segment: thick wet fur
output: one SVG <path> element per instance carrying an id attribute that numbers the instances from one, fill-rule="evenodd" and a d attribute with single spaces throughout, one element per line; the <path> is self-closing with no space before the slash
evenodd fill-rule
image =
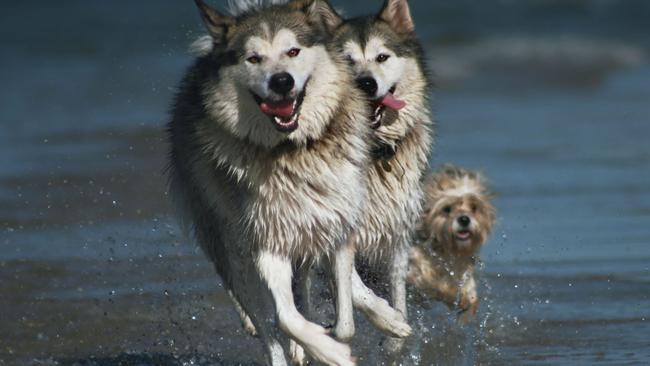
<path id="1" fill-rule="evenodd" d="M 408 251 L 412 241 L 416 223 L 421 213 L 422 181 L 428 162 L 432 141 L 432 122 L 429 110 L 430 83 L 427 76 L 422 48 L 416 37 L 407 0 L 387 0 L 378 15 L 347 20 L 335 31 L 335 40 L 340 53 L 347 60 L 349 68 L 353 71 L 357 88 L 364 92 L 366 102 L 370 109 L 367 121 L 373 129 L 372 142 L 373 159 L 367 176 L 368 196 L 364 214 L 352 238 L 352 242 L 356 250 L 358 264 L 368 269 L 372 276 L 382 277 L 380 282 L 387 283 L 392 305 L 397 312 L 366 286 L 359 275 L 353 274 L 353 304 L 365 313 L 371 322 L 389 335 L 395 337 L 409 336 L 411 329 L 406 323 L 407 315 L 405 280 L 408 268 Z M 336 332 L 348 336 L 355 330 L 338 321 Z"/>
<path id="2" fill-rule="evenodd" d="M 235 302 L 248 329 L 257 333 L 265 345 L 269 365 L 287 365 L 286 347 L 281 331 L 319 362 L 329 365 L 353 365 L 350 348 L 330 337 L 325 329 L 306 320 L 297 310 L 292 289 L 294 271 L 324 257 L 332 259 L 339 298 L 350 300 L 352 263 L 348 238 L 360 220 L 366 196 L 366 174 L 369 152 L 369 128 L 364 122 L 369 112 L 360 91 L 345 86 L 355 83 L 345 61 L 326 44 L 330 33 L 338 25 L 329 4 L 323 0 L 293 0 L 284 5 L 244 6 L 235 16 L 226 16 L 201 1 L 195 0 L 210 34 L 209 43 L 200 48 L 200 55 L 187 73 L 177 95 L 169 128 L 171 192 L 183 213 L 186 225 L 214 265 Z"/>
<path id="3" fill-rule="evenodd" d="M 452 309 L 459 310 L 459 322 L 468 323 L 475 317 L 479 303 L 474 272 L 480 249 L 486 242 L 492 230 L 496 214 L 484 178 L 478 173 L 451 166 L 447 166 L 431 176 L 425 186 L 425 206 L 417 233 L 417 245 L 411 249 L 408 282 L 419 291 L 435 300 L 444 302 Z"/>

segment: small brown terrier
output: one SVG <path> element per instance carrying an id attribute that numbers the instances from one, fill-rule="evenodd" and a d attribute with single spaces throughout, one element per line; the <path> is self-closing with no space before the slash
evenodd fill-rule
<path id="1" fill-rule="evenodd" d="M 410 267 L 408 277 L 409 284 L 433 299 L 444 302 L 451 308 L 459 311 L 459 322 L 466 324 L 475 319 L 479 302 L 474 274 L 476 261 L 481 247 L 487 241 L 494 223 L 496 214 L 483 178 L 480 174 L 451 166 L 444 166 L 440 172 L 434 174 L 424 186 L 425 204 L 417 234 L 417 245 L 413 246 L 410 252 Z"/>

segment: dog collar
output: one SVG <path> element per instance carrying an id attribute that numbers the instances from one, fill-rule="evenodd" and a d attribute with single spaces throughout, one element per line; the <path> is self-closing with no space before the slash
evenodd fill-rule
<path id="1" fill-rule="evenodd" d="M 372 157 L 381 163 L 382 167 L 385 171 L 390 173 L 392 171 L 392 167 L 390 163 L 396 155 L 398 147 L 397 145 L 394 146 L 386 144 L 381 144 L 372 150 Z"/>

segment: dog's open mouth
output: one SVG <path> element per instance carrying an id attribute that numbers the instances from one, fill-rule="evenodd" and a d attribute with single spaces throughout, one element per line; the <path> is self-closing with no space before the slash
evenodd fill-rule
<path id="1" fill-rule="evenodd" d="M 397 86 L 393 86 L 388 93 L 372 102 L 373 111 L 373 115 L 371 117 L 371 128 L 376 129 L 380 127 L 382 123 L 384 116 L 386 108 L 389 108 L 398 111 L 402 109 L 408 105 L 404 101 L 397 99 L 394 95 Z"/>
<path id="2" fill-rule="evenodd" d="M 463 230 L 456 232 L 456 234 L 455 235 L 457 240 L 462 241 L 468 241 L 472 239 L 472 232 L 468 230 Z"/>
<path id="3" fill-rule="evenodd" d="M 306 85 L 296 99 L 288 99 L 280 101 L 270 101 L 264 100 L 253 92 L 252 94 L 259 106 L 261 111 L 268 116 L 277 130 L 283 133 L 291 133 L 298 129 L 301 109 L 306 93 Z"/>

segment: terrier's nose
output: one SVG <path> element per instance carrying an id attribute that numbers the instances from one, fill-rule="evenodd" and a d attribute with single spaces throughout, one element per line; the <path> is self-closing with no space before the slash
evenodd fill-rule
<path id="1" fill-rule="evenodd" d="M 284 95 L 288 94 L 295 86 L 295 81 L 293 77 L 288 73 L 284 72 L 285 73 L 279 73 L 272 76 L 269 83 L 269 88 L 273 91 L 279 94 Z"/>
<path id="2" fill-rule="evenodd" d="M 471 219 L 467 216 L 462 216 L 457 219 L 458 223 L 463 227 L 467 227 L 470 225 L 471 221 Z"/>
<path id="3" fill-rule="evenodd" d="M 378 85 L 375 79 L 371 77 L 364 77 L 356 80 L 358 87 L 368 95 L 368 96 L 373 97 L 376 95 L 378 89 Z"/>

